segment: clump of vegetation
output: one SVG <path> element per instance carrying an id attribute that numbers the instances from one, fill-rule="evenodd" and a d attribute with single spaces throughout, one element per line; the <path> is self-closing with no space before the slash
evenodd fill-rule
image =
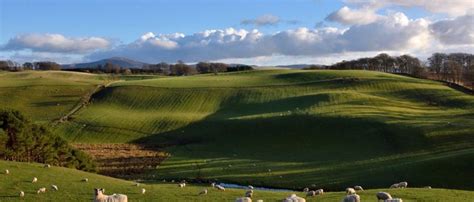
<path id="1" fill-rule="evenodd" d="M 4 109 L 0 111 L 0 158 L 5 160 L 27 162 L 34 162 L 45 163 L 88 171 L 95 171 L 95 164 L 86 154 L 69 146 L 65 140 L 51 132 L 47 126 L 34 124 L 30 120 L 17 110 Z"/>

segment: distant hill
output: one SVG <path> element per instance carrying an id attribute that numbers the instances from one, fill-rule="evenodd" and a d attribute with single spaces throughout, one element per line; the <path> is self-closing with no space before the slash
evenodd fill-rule
<path id="1" fill-rule="evenodd" d="M 103 59 L 98 61 L 86 63 L 69 64 L 63 65 L 62 64 L 62 68 L 66 69 L 77 68 L 85 68 L 98 67 L 96 66 L 101 65 L 103 66 L 107 63 L 111 63 L 119 66 L 123 68 L 141 68 L 145 65 L 147 65 L 147 63 L 142 62 L 122 57 L 111 57 L 113 58 Z"/>
<path id="2" fill-rule="evenodd" d="M 294 64 L 290 65 L 278 65 L 277 67 L 289 68 L 294 69 L 300 69 L 307 68 L 313 66 L 317 66 L 323 68 L 324 68 L 324 65 L 320 65 L 308 64 Z"/>

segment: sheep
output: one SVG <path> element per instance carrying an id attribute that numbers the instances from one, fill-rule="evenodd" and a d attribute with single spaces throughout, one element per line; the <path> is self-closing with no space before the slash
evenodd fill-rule
<path id="1" fill-rule="evenodd" d="M 51 185 L 52 189 L 56 191 L 58 191 L 58 189 L 57 185 L 53 185 L 55 184 Z"/>
<path id="2" fill-rule="evenodd" d="M 349 195 L 356 194 L 356 191 L 352 188 L 346 188 L 345 192 L 346 190 L 346 195 Z"/>
<path id="3" fill-rule="evenodd" d="M 88 182 L 89 181 L 88 178 L 85 178 L 80 181 L 84 182 Z"/>
<path id="4" fill-rule="evenodd" d="M 10 174 L 10 171 L 7 169 L 5 169 L 5 174 L 8 175 Z"/>
<path id="5" fill-rule="evenodd" d="M 214 188 L 216 185 L 216 183 L 214 181 L 212 184 L 211 182 L 211 186 Z"/>
<path id="6" fill-rule="evenodd" d="M 19 196 L 20 197 L 24 197 L 25 195 L 26 194 L 22 191 L 20 191 Z"/>
<path id="7" fill-rule="evenodd" d="M 215 189 L 216 188 L 221 191 L 225 191 L 225 188 L 223 186 L 219 185 L 215 185 Z"/>
<path id="8" fill-rule="evenodd" d="M 52 166 L 50 164 L 46 164 L 45 163 L 44 168 L 50 168 Z"/>
<path id="9" fill-rule="evenodd" d="M 402 202 L 404 201 L 400 198 L 393 198 L 395 199 L 389 199 L 383 201 L 385 202 Z"/>
<path id="10" fill-rule="evenodd" d="M 95 195 L 94 202 L 128 202 L 128 198 L 127 195 L 119 194 L 108 195 L 104 195 L 102 191 L 104 189 L 100 189 L 96 188 L 95 191 Z"/>
<path id="11" fill-rule="evenodd" d="M 237 202 L 252 202 L 252 199 L 248 197 L 239 197 L 241 198 L 238 198 L 234 201 Z"/>
<path id="12" fill-rule="evenodd" d="M 345 196 L 343 200 L 341 201 L 344 202 L 360 202 L 360 196 L 354 193 L 354 194 L 349 195 Z"/>
<path id="13" fill-rule="evenodd" d="M 389 193 L 385 192 L 379 192 L 376 194 L 377 200 L 383 200 L 392 199 L 391 195 Z"/>
<path id="14" fill-rule="evenodd" d="M 35 176 L 32 181 L 32 183 L 36 183 L 38 180 Z"/>
<path id="15" fill-rule="evenodd" d="M 44 187 L 41 188 L 37 190 L 37 194 L 44 193 L 46 192 L 46 188 Z"/>
<path id="16" fill-rule="evenodd" d="M 207 195 L 208 191 L 209 190 L 205 189 L 201 191 L 198 195 Z"/>
<path id="17" fill-rule="evenodd" d="M 399 188 L 400 185 L 397 183 L 393 184 L 389 187 L 392 188 Z"/>
<path id="18" fill-rule="evenodd" d="M 357 191 L 364 191 L 364 189 L 360 186 L 354 186 L 354 189 Z"/>
<path id="19" fill-rule="evenodd" d="M 255 188 L 251 185 L 248 185 L 248 189 L 253 190 Z"/>
<path id="20" fill-rule="evenodd" d="M 186 183 L 180 183 L 179 182 L 178 187 L 183 188 L 186 186 Z"/>
<path id="21" fill-rule="evenodd" d="M 146 190 L 145 188 L 142 188 L 141 191 L 142 194 L 145 194 Z"/>
<path id="22" fill-rule="evenodd" d="M 404 181 L 404 182 L 397 183 L 399 184 L 399 188 L 407 188 L 408 184 L 408 183 Z"/>
<path id="23" fill-rule="evenodd" d="M 141 185 L 139 183 L 135 183 L 134 187 L 135 186 L 137 186 L 137 187 Z"/>
<path id="24" fill-rule="evenodd" d="M 245 193 L 245 197 L 247 197 L 252 198 L 253 194 L 253 190 L 249 190 Z"/>
<path id="25" fill-rule="evenodd" d="M 257 200 L 257 202 L 264 202 L 262 201 L 264 200 L 261 199 Z"/>
<path id="26" fill-rule="evenodd" d="M 316 196 L 316 192 L 314 191 L 308 191 L 306 195 L 307 196 L 312 196 L 310 197 Z"/>
<path id="27" fill-rule="evenodd" d="M 430 186 L 425 186 L 424 188 L 429 189 L 433 188 Z"/>
<path id="28" fill-rule="evenodd" d="M 309 188 L 307 187 L 303 189 L 303 192 L 309 192 Z"/>
<path id="29" fill-rule="evenodd" d="M 319 190 L 315 190 L 317 196 L 318 195 L 323 195 L 324 194 L 324 190 L 322 189 L 317 189 Z"/>
<path id="30" fill-rule="evenodd" d="M 307 201 L 303 198 L 296 196 L 296 194 L 293 194 L 283 200 L 283 202 L 305 202 Z"/>

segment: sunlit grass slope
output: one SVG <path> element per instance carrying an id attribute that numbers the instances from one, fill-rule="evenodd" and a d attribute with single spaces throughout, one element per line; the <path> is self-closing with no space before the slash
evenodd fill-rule
<path id="1" fill-rule="evenodd" d="M 54 167 L 50 168 L 44 168 L 39 164 L 34 164 L 0 161 L 0 169 L 2 172 L 0 175 L 0 201 L 91 201 L 93 197 L 93 188 L 105 188 L 106 194 L 119 193 L 126 194 L 130 201 L 234 201 L 236 197 L 241 197 L 245 191 L 236 189 L 228 189 L 224 192 L 213 189 L 208 184 L 195 185 L 191 184 L 182 189 L 178 188 L 176 184 L 160 183 L 151 184 L 143 183 L 137 188 L 134 182 L 122 180 L 65 168 Z M 395 197 L 403 198 L 406 201 L 470 201 L 474 196 L 474 192 L 442 189 L 430 189 L 408 188 L 410 189 L 388 190 L 390 189 L 378 190 L 368 190 L 359 193 L 363 201 L 376 201 L 375 193 L 379 191 L 388 191 Z M 262 199 L 265 201 L 279 201 L 293 192 L 279 192 L 262 191 L 256 190 L 253 199 Z M 344 197 L 344 192 L 332 192 L 324 195 L 312 198 L 306 198 L 310 201 L 339 201 Z M 198 196 L 198 192 L 206 188 L 210 191 L 206 196 Z M 42 187 L 47 188 L 47 192 L 43 194 L 37 194 L 36 191 Z M 25 197 L 20 200 L 19 195 L 20 190 L 25 192 Z M 59 190 L 54 192 L 51 188 L 52 184 L 57 185 Z M 38 177 L 38 183 L 31 183 L 32 177 Z M 3 173 L 6 168 L 11 172 L 8 176 Z M 141 193 L 141 188 L 145 188 L 146 192 L 143 196 Z M 89 182 L 82 182 L 82 178 L 88 178 Z M 294 192 L 300 196 L 305 196 L 300 192 Z"/>
<path id="2" fill-rule="evenodd" d="M 452 89 L 437 82 L 369 71 L 343 71 L 261 70 L 256 71 L 211 75 L 203 75 L 117 82 L 94 96 L 93 103 L 76 115 L 74 120 L 62 126 L 57 130 L 70 140 L 84 143 L 139 142 L 164 146 L 172 155 L 153 175 L 159 178 L 189 178 L 220 179 L 232 182 L 291 188 L 299 188 L 313 184 L 330 189 L 339 189 L 348 185 L 359 184 L 370 187 L 385 187 L 396 181 L 407 181 L 416 186 L 430 185 L 440 187 L 474 189 L 474 185 L 465 179 L 474 178 L 473 168 L 474 152 L 474 97 Z"/>

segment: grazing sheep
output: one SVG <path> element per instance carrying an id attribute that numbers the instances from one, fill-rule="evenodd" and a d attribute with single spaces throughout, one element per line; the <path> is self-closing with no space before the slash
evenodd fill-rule
<path id="1" fill-rule="evenodd" d="M 237 202 L 252 202 L 252 199 L 248 197 L 239 197 L 241 198 L 238 198 L 234 201 Z"/>
<path id="2" fill-rule="evenodd" d="M 296 194 L 293 194 L 283 200 L 283 202 L 305 202 L 307 201 L 303 198 L 296 196 Z"/>
<path id="3" fill-rule="evenodd" d="M 357 194 L 356 193 L 356 191 L 352 188 L 346 188 L 346 190 L 345 190 L 347 195 Z"/>
<path id="4" fill-rule="evenodd" d="M 46 164 L 45 163 L 44 168 L 50 168 L 52 166 L 50 164 Z"/>
<path id="5" fill-rule="evenodd" d="M 5 169 L 5 174 L 8 175 L 9 175 L 10 171 L 7 169 Z"/>
<path id="6" fill-rule="evenodd" d="M 430 186 L 425 186 L 424 188 L 429 189 L 433 188 Z"/>
<path id="7" fill-rule="evenodd" d="M 209 190 L 205 189 L 201 191 L 198 195 L 207 195 L 208 191 Z"/>
<path id="8" fill-rule="evenodd" d="M 392 199 L 391 195 L 389 193 L 385 192 L 379 192 L 376 194 L 377 200 L 385 200 Z"/>
<path id="9" fill-rule="evenodd" d="M 128 202 L 128 198 L 127 195 L 119 194 L 108 195 L 104 195 L 102 189 L 97 189 L 96 187 L 95 191 L 95 195 L 94 202 Z"/>
<path id="10" fill-rule="evenodd" d="M 360 186 L 354 186 L 354 189 L 357 191 L 364 191 L 364 189 Z"/>
<path id="11" fill-rule="evenodd" d="M 85 178 L 80 181 L 84 182 L 88 182 L 89 181 L 88 178 Z"/>
<path id="12" fill-rule="evenodd" d="M 354 193 L 354 194 L 349 195 L 345 196 L 343 200 L 341 201 L 344 202 L 360 202 L 360 196 Z"/>
<path id="13" fill-rule="evenodd" d="M 264 200 L 261 199 L 257 200 L 257 202 L 264 202 L 262 201 Z"/>
<path id="14" fill-rule="evenodd" d="M 245 197 L 247 197 L 252 198 L 253 194 L 253 190 L 249 190 L 245 193 Z"/>
<path id="15" fill-rule="evenodd" d="M 303 192 L 309 192 L 309 187 L 308 189 L 307 187 L 303 189 Z"/>
<path id="16" fill-rule="evenodd" d="M 36 183 L 38 180 L 35 176 L 32 181 L 32 183 Z"/>
<path id="17" fill-rule="evenodd" d="M 225 191 L 225 188 L 223 186 L 219 185 L 215 185 L 215 188 L 219 189 L 217 190 Z"/>
<path id="18" fill-rule="evenodd" d="M 26 194 L 22 191 L 20 191 L 19 197 L 24 197 L 25 195 Z"/>
<path id="19" fill-rule="evenodd" d="M 136 183 L 135 186 L 137 186 L 137 187 L 141 185 L 138 183 Z"/>
<path id="20" fill-rule="evenodd" d="M 253 190 L 255 188 L 251 185 L 248 185 L 248 189 Z"/>
<path id="21" fill-rule="evenodd" d="M 145 194 L 146 190 L 145 188 L 142 188 L 141 191 L 142 194 Z"/>
<path id="22" fill-rule="evenodd" d="M 393 198 L 395 199 L 389 199 L 383 201 L 385 202 L 402 202 L 404 201 L 400 198 Z"/>
<path id="23" fill-rule="evenodd" d="M 52 189 L 56 191 L 58 191 L 58 189 L 57 185 L 51 185 Z"/>
<path id="24" fill-rule="evenodd" d="M 212 184 L 211 182 L 211 186 L 214 188 L 216 185 L 216 183 L 214 181 Z"/>
<path id="25" fill-rule="evenodd" d="M 397 183 L 393 184 L 389 187 L 392 188 L 399 188 L 400 185 Z"/>
<path id="26" fill-rule="evenodd" d="M 46 192 L 46 188 L 44 187 L 41 188 L 37 190 L 37 194 L 44 193 Z"/>
<path id="27" fill-rule="evenodd" d="M 324 190 L 322 189 L 317 189 L 319 190 L 315 190 L 317 196 L 318 195 L 323 195 L 324 194 Z"/>
<path id="28" fill-rule="evenodd" d="M 186 183 L 180 183 L 179 182 L 178 187 L 183 188 L 186 186 Z"/>
<path id="29" fill-rule="evenodd" d="M 400 182 L 399 184 L 398 182 L 399 188 L 407 188 L 408 184 L 407 182 Z"/>
<path id="30" fill-rule="evenodd" d="M 316 196 L 316 192 L 314 191 L 308 191 L 306 195 L 307 196 L 312 196 L 310 197 Z"/>

